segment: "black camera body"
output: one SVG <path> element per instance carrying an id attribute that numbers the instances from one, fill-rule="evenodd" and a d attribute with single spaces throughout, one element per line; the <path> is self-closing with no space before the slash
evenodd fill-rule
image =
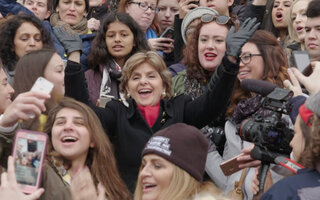
<path id="1" fill-rule="evenodd" d="M 273 111 L 271 116 L 267 116 L 267 117 L 260 115 L 255 116 L 254 118 L 245 120 L 241 125 L 239 134 L 242 139 L 251 142 L 255 144 L 255 147 L 251 154 L 252 157 L 260 160 L 267 163 L 273 163 L 275 158 L 280 155 L 288 156 L 292 149 L 289 145 L 290 142 L 293 137 L 293 131 L 283 122 L 281 118 L 282 114 L 287 114 L 292 110 L 288 105 L 288 101 L 293 95 L 292 91 L 279 88 L 275 88 L 272 92 L 262 99 L 262 108 Z"/>

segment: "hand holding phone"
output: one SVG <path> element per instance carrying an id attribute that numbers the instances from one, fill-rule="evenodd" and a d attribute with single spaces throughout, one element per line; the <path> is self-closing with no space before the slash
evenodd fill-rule
<path id="1" fill-rule="evenodd" d="M 160 38 L 169 38 L 174 39 L 174 29 L 170 27 L 167 27 L 164 32 L 160 35 Z"/>
<path id="2" fill-rule="evenodd" d="M 221 163 L 220 166 L 221 169 L 226 176 L 229 176 L 238 171 L 242 169 L 240 167 L 239 169 L 239 164 L 237 160 L 237 158 L 243 155 L 244 154 L 240 154 L 228 160 Z"/>
<path id="3" fill-rule="evenodd" d="M 50 94 L 54 86 L 55 85 L 46 79 L 42 77 L 38 77 L 31 89 L 30 91 L 34 91 L 43 93 L 48 94 Z M 35 116 L 34 114 L 29 114 L 29 116 L 32 120 Z"/>
<path id="4" fill-rule="evenodd" d="M 28 194 L 35 192 L 39 188 L 44 160 L 45 156 L 45 152 L 48 138 L 46 134 L 44 133 L 26 130 L 20 129 L 16 134 L 13 149 L 13 156 L 15 168 L 16 180 L 21 191 Z"/>
<path id="5" fill-rule="evenodd" d="M 42 77 L 39 77 L 35 82 L 31 89 L 31 91 L 41 92 L 43 93 L 50 94 L 54 86 L 55 85 L 46 79 Z"/>
<path id="6" fill-rule="evenodd" d="M 26 199 L 30 200 L 34 200 L 39 199 L 42 194 L 45 191 L 42 188 L 37 190 L 33 193 L 29 195 L 26 195 L 21 192 L 16 181 L 16 179 L 14 167 L 14 161 L 12 156 L 8 156 L 8 162 L 7 173 L 5 177 L 4 173 L 1 178 L 2 180 L 0 188 L 0 199 L 1 199 L 9 200 L 7 199 L 15 200 L 26 200 Z"/>

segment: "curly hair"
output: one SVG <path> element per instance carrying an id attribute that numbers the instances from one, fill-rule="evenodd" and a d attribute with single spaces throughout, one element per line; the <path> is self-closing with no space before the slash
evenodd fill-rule
<path id="1" fill-rule="evenodd" d="M 30 23 L 36 27 L 40 31 L 41 35 L 41 39 L 44 47 L 52 47 L 52 40 L 50 34 L 43 26 L 41 21 L 36 17 L 35 16 L 23 13 L 18 13 L 20 14 L 9 16 L 1 22 L 0 27 L 0 57 L 5 67 L 9 69 L 10 71 L 14 70 L 16 64 L 19 59 L 15 52 L 14 40 L 16 33 L 17 29 L 24 23 Z"/>
<path id="2" fill-rule="evenodd" d="M 192 79 L 194 79 L 200 81 L 208 81 L 214 72 L 215 71 L 209 71 L 203 68 L 200 63 L 198 56 L 198 42 L 200 34 L 201 28 L 204 25 L 209 23 L 204 22 L 200 22 L 196 27 L 194 32 L 183 51 L 183 53 L 184 57 L 182 63 L 187 66 L 186 67 L 186 74 L 187 78 Z M 229 20 L 231 22 L 225 25 L 229 30 L 233 22 Z"/>
<path id="3" fill-rule="evenodd" d="M 138 25 L 131 16 L 126 13 L 117 13 L 111 12 L 105 19 L 93 41 L 92 44 L 95 48 L 92 48 L 90 53 L 88 56 L 88 60 L 90 68 L 94 70 L 99 70 L 99 65 L 106 64 L 108 61 L 113 59 L 112 55 L 108 51 L 106 44 L 106 33 L 108 30 L 110 24 L 114 22 L 119 22 L 124 24 L 130 29 L 133 34 L 134 38 L 134 42 L 132 51 L 126 56 L 125 61 L 132 55 L 137 52 L 142 51 L 146 51 L 150 50 L 146 39 L 144 34 Z"/>
<path id="4" fill-rule="evenodd" d="M 277 85 L 280 87 L 283 87 L 283 81 L 290 78 L 287 72 L 288 66 L 287 58 L 285 53 L 283 49 L 279 44 L 275 36 L 271 33 L 267 31 L 261 30 L 257 30 L 254 35 L 250 38 L 248 42 L 256 45 L 258 49 L 262 56 L 264 63 L 264 71 L 261 80 L 268 81 Z M 238 103 L 242 100 L 250 97 L 250 93 L 245 91 L 240 88 L 240 81 L 236 80 L 235 86 L 233 92 L 227 112 L 227 116 L 231 116 Z"/>

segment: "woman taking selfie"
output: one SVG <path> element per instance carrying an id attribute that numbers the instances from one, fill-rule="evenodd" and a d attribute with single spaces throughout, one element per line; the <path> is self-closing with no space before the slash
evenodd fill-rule
<path id="1" fill-rule="evenodd" d="M 201 96 L 193 101 L 190 97 L 183 95 L 172 97 L 171 88 L 171 75 L 162 59 L 157 53 L 152 51 L 136 53 L 127 60 L 122 72 L 120 87 L 120 92 L 123 92 L 128 102 L 113 100 L 106 104 L 105 109 L 93 107 L 107 132 L 115 148 L 115 153 L 122 176 L 129 188 L 133 191 L 139 168 L 141 159 L 139 155 L 145 144 L 154 132 L 178 122 L 183 122 L 201 128 L 217 117 L 225 106 L 232 90 L 235 77 L 238 71 L 238 65 L 232 61 L 236 62 L 238 54 L 242 46 L 256 29 L 255 20 L 248 20 L 242 31 L 236 32 L 231 32 L 229 37 L 230 41 L 237 41 L 238 45 L 233 47 L 227 51 L 227 56 L 211 78 L 208 86 L 208 90 Z M 86 89 L 84 86 L 75 93 L 71 97 L 85 99 Z M 79 85 L 82 83 L 78 80 L 75 84 Z"/>
<path id="2" fill-rule="evenodd" d="M 82 172 L 90 172 L 96 188 L 98 183 L 103 184 L 105 191 L 105 198 L 112 200 L 120 200 L 118 199 L 130 200 L 130 195 L 125 185 L 121 179 L 116 166 L 116 162 L 113 153 L 112 146 L 103 129 L 95 113 L 87 106 L 70 98 L 62 98 L 59 102 L 51 111 L 44 129 L 44 132 L 48 134 L 49 138 L 49 143 L 47 149 L 47 159 L 48 161 L 44 167 L 42 186 L 46 191 L 40 198 L 46 200 L 52 199 L 67 200 L 71 200 L 70 185 L 72 189 L 73 179 L 81 175 Z M 97 199 L 97 193 L 94 192 L 90 199 Z M 86 182 L 82 182 L 82 186 L 88 189 Z M 100 185 L 99 192 L 103 191 Z"/>
<path id="3" fill-rule="evenodd" d="M 181 123 L 177 123 L 157 132 L 150 138 L 142 152 L 142 163 L 139 172 L 138 180 L 134 196 L 134 200 L 150 199 L 155 200 L 178 199 L 189 199 L 195 200 L 199 196 L 203 194 L 208 194 L 213 197 L 222 197 L 218 188 L 211 182 L 207 181 L 203 181 L 204 170 L 208 148 L 208 141 L 199 130 L 194 127 Z"/>
<path id="4" fill-rule="evenodd" d="M 137 23 L 126 13 L 116 13 L 112 12 L 105 19 L 92 44 L 95 48 L 92 49 L 88 57 L 88 60 L 90 69 L 86 73 L 86 78 L 88 82 L 88 88 L 91 102 L 95 105 L 98 99 L 108 96 L 111 96 L 116 99 L 120 98 L 119 88 L 121 72 L 125 62 L 130 56 L 139 51 L 144 50 L 150 50 L 143 33 Z"/>

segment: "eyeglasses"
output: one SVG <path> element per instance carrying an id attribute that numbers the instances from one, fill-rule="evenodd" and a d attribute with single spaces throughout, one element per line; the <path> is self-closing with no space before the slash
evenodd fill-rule
<path id="1" fill-rule="evenodd" d="M 223 25 L 228 23 L 229 22 L 231 18 L 228 16 L 218 15 L 208 14 L 204 14 L 203 16 L 202 14 L 201 21 L 203 21 L 201 22 L 208 23 L 214 20 L 219 24 Z"/>
<path id="2" fill-rule="evenodd" d="M 262 54 L 242 54 L 244 55 L 240 56 L 240 59 L 243 64 L 249 64 L 250 63 L 253 56 L 262 56 Z"/>
<path id="3" fill-rule="evenodd" d="M 145 11 L 147 11 L 150 7 L 151 12 L 156 13 L 160 12 L 159 11 L 159 9 L 155 6 L 150 6 L 145 2 L 130 2 L 127 4 L 134 4 L 138 5 L 139 8 Z"/>

